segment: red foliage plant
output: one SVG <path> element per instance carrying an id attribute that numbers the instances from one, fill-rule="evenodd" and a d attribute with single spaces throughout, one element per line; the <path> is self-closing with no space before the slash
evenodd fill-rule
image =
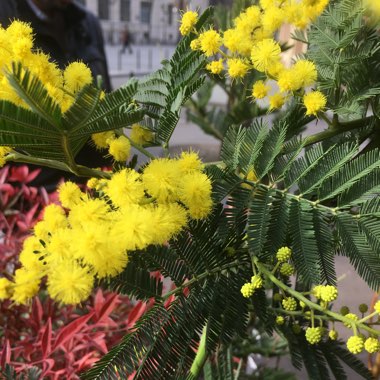
<path id="1" fill-rule="evenodd" d="M 133 305 L 128 298 L 110 292 L 104 293 L 99 289 L 89 300 L 79 307 L 69 306 L 62 306 L 49 299 L 43 291 L 33 300 L 31 305 L 15 305 L 9 299 L 0 303 L 0 368 L 4 368 L 6 364 L 11 364 L 19 375 L 33 366 L 41 369 L 41 379 L 77 379 L 79 372 L 88 368 L 124 336 L 127 328 L 131 328 L 139 317 L 145 312 L 147 305 L 141 302 Z M 18 266 L 18 257 L 23 241 L 37 220 L 44 206 L 56 200 L 56 195 L 47 193 L 45 189 L 30 186 L 30 182 L 39 174 L 39 170 L 30 171 L 27 166 L 5 167 L 0 170 L 0 276 L 11 278 L 11 274 Z"/>

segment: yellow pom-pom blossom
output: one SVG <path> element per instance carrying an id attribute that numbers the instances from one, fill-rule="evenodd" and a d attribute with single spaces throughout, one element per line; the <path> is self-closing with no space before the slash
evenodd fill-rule
<path id="1" fill-rule="evenodd" d="M 302 79 L 294 68 L 283 70 L 279 73 L 277 82 L 281 92 L 285 92 L 289 91 L 291 92 L 296 91 L 302 87 Z"/>
<path id="2" fill-rule="evenodd" d="M 145 196 L 143 183 L 141 181 L 141 175 L 135 171 L 130 169 L 124 169 L 120 171 L 113 174 L 111 179 L 107 181 L 104 190 L 105 194 L 109 196 L 113 204 L 119 207 L 126 207 L 131 204 L 138 204 L 143 200 Z"/>
<path id="3" fill-rule="evenodd" d="M 337 340 L 338 336 L 338 332 L 335 330 L 330 330 L 329 333 L 329 338 L 332 340 Z"/>
<path id="4" fill-rule="evenodd" d="M 151 233 L 150 237 L 152 241 L 152 244 L 165 244 L 172 237 L 179 233 L 186 225 L 188 220 L 187 216 L 187 212 L 185 208 L 176 203 L 169 203 L 167 204 L 160 204 L 153 206 L 151 211 L 152 225 L 155 226 Z"/>
<path id="5" fill-rule="evenodd" d="M 101 149 L 105 149 L 108 148 L 109 144 L 109 141 L 115 139 L 115 133 L 112 131 L 105 131 L 107 132 L 95 133 L 97 134 L 92 134 L 91 138 L 97 148 Z"/>
<path id="6" fill-rule="evenodd" d="M 204 32 L 199 35 L 200 47 L 201 51 L 208 57 L 218 53 L 220 47 L 222 43 L 222 39 L 219 33 L 214 30 L 210 29 L 210 30 Z"/>
<path id="7" fill-rule="evenodd" d="M 5 278 L 0 278 L 0 300 L 3 300 L 9 298 L 11 295 L 11 291 L 10 291 L 12 282 Z"/>
<path id="8" fill-rule="evenodd" d="M 288 247 L 282 247 L 277 251 L 276 256 L 277 260 L 280 262 L 284 262 L 288 261 L 291 257 L 292 253 L 291 249 Z"/>
<path id="9" fill-rule="evenodd" d="M 256 98 L 257 99 L 262 99 L 267 96 L 268 93 L 270 89 L 270 85 L 269 87 L 264 81 L 260 80 L 254 83 L 252 89 L 252 97 Z"/>
<path id="10" fill-rule="evenodd" d="M 294 64 L 293 69 L 294 71 L 301 81 L 301 86 L 305 87 L 313 85 L 317 79 L 317 71 L 314 63 L 310 61 L 306 60 L 299 60 Z"/>
<path id="11" fill-rule="evenodd" d="M 191 50 L 197 51 L 195 50 L 200 50 L 200 40 L 198 38 L 191 40 L 190 46 Z"/>
<path id="12" fill-rule="evenodd" d="M 317 299 L 321 299 L 322 295 L 322 289 L 325 287 L 322 285 L 317 285 L 312 289 L 312 293 Z"/>
<path id="13" fill-rule="evenodd" d="M 193 151 L 183 151 L 177 161 L 179 170 L 184 174 L 196 171 L 201 171 L 204 169 L 204 165 L 200 159 L 197 153 Z"/>
<path id="14" fill-rule="evenodd" d="M 277 93 L 269 97 L 269 110 L 271 111 L 276 109 L 280 109 L 285 103 L 286 98 L 283 94 L 279 93 Z"/>
<path id="15" fill-rule="evenodd" d="M 356 336 L 351 336 L 347 341 L 347 348 L 351 353 L 355 354 L 359 354 L 363 350 L 364 346 L 364 340 L 362 337 Z"/>
<path id="16" fill-rule="evenodd" d="M 152 141 L 153 141 L 153 135 L 151 131 L 145 128 L 138 124 L 133 124 L 131 130 L 130 138 L 133 143 L 140 145 L 144 145 Z"/>
<path id="17" fill-rule="evenodd" d="M 233 53 L 238 52 L 241 41 L 241 36 L 238 30 L 234 29 L 229 29 L 223 32 L 223 45 Z"/>
<path id="18" fill-rule="evenodd" d="M 40 280 L 43 274 L 35 271 L 36 270 L 28 270 L 24 268 L 21 268 L 16 270 L 11 288 L 11 292 L 12 294 L 11 298 L 15 303 L 20 304 L 25 304 L 33 297 L 38 293 L 39 288 Z"/>
<path id="19" fill-rule="evenodd" d="M 358 321 L 359 319 L 357 315 L 353 313 L 348 313 L 344 316 L 347 318 L 353 321 Z M 349 328 L 353 327 L 352 326 L 352 323 L 348 322 L 344 322 L 344 325 Z"/>
<path id="20" fill-rule="evenodd" d="M 259 275 L 253 275 L 251 279 L 251 283 L 254 288 L 254 289 L 258 289 L 262 287 L 263 285 L 263 280 L 261 276 Z"/>
<path id="21" fill-rule="evenodd" d="M 43 255 L 44 248 L 39 239 L 35 236 L 30 236 L 24 240 L 23 247 L 22 251 L 21 251 L 19 256 L 19 260 L 23 267 L 28 270 L 37 272 L 43 270 L 44 263 L 41 259 Z"/>
<path id="22" fill-rule="evenodd" d="M 254 286 L 250 283 L 246 283 L 242 286 L 241 290 L 241 294 L 242 292 L 243 297 L 247 298 L 251 297 L 254 294 L 255 290 Z"/>
<path id="23" fill-rule="evenodd" d="M 297 308 L 297 301 L 292 297 L 287 297 L 289 298 L 285 298 L 282 302 L 282 305 L 285 310 L 290 311 L 295 311 Z"/>
<path id="24" fill-rule="evenodd" d="M 311 344 L 316 344 L 320 342 L 322 338 L 322 329 L 319 327 L 314 327 L 316 328 L 310 327 L 306 329 L 305 336 L 306 340 Z"/>
<path id="25" fill-rule="evenodd" d="M 185 205 L 188 208 L 190 216 L 194 219 L 203 219 L 209 214 L 212 208 L 211 192 L 212 190 L 211 182 L 205 173 L 198 172 L 193 172 L 183 176 L 179 184 L 178 193 L 179 198 Z"/>
<path id="26" fill-rule="evenodd" d="M 330 302 L 335 301 L 338 296 L 338 291 L 336 287 L 335 286 L 327 285 L 321 289 L 321 299 L 326 302 Z"/>
<path id="27" fill-rule="evenodd" d="M 70 208 L 80 202 L 81 197 L 82 193 L 78 185 L 70 181 L 67 181 L 63 183 L 58 187 L 58 193 L 59 199 L 63 207 Z"/>
<path id="28" fill-rule="evenodd" d="M 275 321 L 277 325 L 283 325 L 285 322 L 285 318 L 282 316 L 277 316 L 276 319 L 276 321 Z"/>
<path id="29" fill-rule="evenodd" d="M 76 263 L 69 261 L 62 262 L 62 264 L 50 271 L 47 284 L 48 291 L 52 298 L 64 304 L 77 304 L 87 299 L 92 290 L 94 280 L 92 275 L 88 272 L 88 268 L 82 267 Z"/>
<path id="30" fill-rule="evenodd" d="M 327 100 L 324 94 L 319 91 L 314 91 L 307 94 L 303 96 L 303 102 L 306 108 L 306 115 L 316 115 L 320 111 L 326 106 Z"/>
<path id="31" fill-rule="evenodd" d="M 92 77 L 91 70 L 82 62 L 73 62 L 68 65 L 64 71 L 63 75 L 64 79 L 64 86 L 66 90 L 70 92 L 75 93 L 81 90 L 84 86 L 92 83 Z"/>
<path id="32" fill-rule="evenodd" d="M 3 167 L 6 163 L 6 157 L 12 150 L 12 149 L 8 147 L 0 146 L 0 168 Z"/>
<path id="33" fill-rule="evenodd" d="M 169 202 L 174 201 L 178 198 L 177 191 L 177 186 L 180 175 L 178 165 L 174 162 L 165 158 L 153 160 L 143 171 L 142 178 L 144 185 L 149 194 L 160 202 Z"/>
<path id="34" fill-rule="evenodd" d="M 249 65 L 243 60 L 239 58 L 232 58 L 227 60 L 228 72 L 229 76 L 234 79 L 237 78 L 243 78 L 247 73 L 249 69 Z"/>
<path id="35" fill-rule="evenodd" d="M 49 204 L 51 205 L 46 206 L 44 210 L 43 219 L 46 225 L 49 230 L 54 230 L 67 227 L 68 223 L 64 209 L 58 205 L 54 204 Z"/>
<path id="36" fill-rule="evenodd" d="M 285 12 L 280 8 L 276 6 L 269 6 L 265 11 L 262 16 L 261 22 L 262 22 L 263 27 L 264 31 L 265 31 L 271 34 L 275 32 L 276 30 L 280 28 L 280 27 L 284 21 L 286 16 Z"/>
<path id="37" fill-rule="evenodd" d="M 179 28 L 181 35 L 185 35 L 189 34 L 194 27 L 197 22 L 198 18 L 198 13 L 194 11 L 187 11 L 182 16 L 180 28 Z"/>
<path id="38" fill-rule="evenodd" d="M 374 310 L 378 313 L 380 314 L 380 301 L 377 301 L 374 306 Z"/>
<path id="39" fill-rule="evenodd" d="M 368 337 L 370 338 L 367 338 L 364 344 L 364 347 L 367 352 L 371 354 L 380 351 L 380 343 L 378 339 L 373 337 Z"/>
<path id="40" fill-rule="evenodd" d="M 221 73 L 224 70 L 223 59 L 218 59 L 220 60 L 213 61 L 207 64 L 206 69 L 211 72 L 211 73 L 216 75 Z"/>
<path id="41" fill-rule="evenodd" d="M 109 140 L 109 152 L 113 157 L 116 161 L 123 162 L 127 160 L 130 155 L 131 146 L 130 142 L 127 137 L 123 136 L 120 136 L 117 138 Z"/>
<path id="42" fill-rule="evenodd" d="M 280 61 L 281 50 L 280 46 L 275 40 L 271 39 L 264 39 L 253 46 L 251 53 L 251 60 L 255 69 L 259 71 L 263 72 L 267 71 L 270 66 Z"/>
<path id="43" fill-rule="evenodd" d="M 283 263 L 281 266 L 280 271 L 281 275 L 286 276 L 290 276 L 294 273 L 294 269 L 293 265 L 292 265 L 288 263 Z"/>

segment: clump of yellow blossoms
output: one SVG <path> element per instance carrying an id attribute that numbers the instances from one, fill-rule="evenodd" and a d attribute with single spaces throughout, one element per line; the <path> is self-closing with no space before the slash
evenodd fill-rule
<path id="1" fill-rule="evenodd" d="M 6 29 L 0 27 L 0 81 L 1 85 L 0 94 L 0 99 L 9 101 L 19 106 L 28 107 L 28 105 L 19 97 L 10 84 L 6 74 L 12 70 L 12 63 L 17 63 L 22 62 L 23 70 L 28 70 L 33 76 L 38 78 L 43 84 L 49 95 L 57 105 L 61 108 L 62 112 L 66 112 L 74 102 L 75 94 L 79 91 L 86 85 L 92 83 L 92 77 L 90 69 L 83 62 L 74 62 L 68 65 L 65 70 L 61 70 L 56 63 L 52 62 L 48 55 L 34 49 L 33 44 L 33 31 L 29 24 L 16 20 Z"/>
<path id="2" fill-rule="evenodd" d="M 329 0 L 301 0 L 267 1 L 261 0 L 258 5 L 251 6 L 244 10 L 240 14 L 233 22 L 233 27 L 221 32 L 211 29 L 201 32 L 190 44 L 191 49 L 200 51 L 212 59 L 206 67 L 212 74 L 221 75 L 225 67 L 228 75 L 232 80 L 244 78 L 250 71 L 255 70 L 262 73 L 275 84 L 277 84 L 278 92 L 268 97 L 269 110 L 281 109 L 291 96 L 302 96 L 306 88 L 314 85 L 317 79 L 317 70 L 313 62 L 305 59 L 298 59 L 290 68 L 284 65 L 281 58 L 281 46 L 275 39 L 275 35 L 282 25 L 291 24 L 297 28 L 304 29 L 322 13 L 328 4 Z M 322 97 L 316 98 L 320 92 L 313 92 L 310 98 L 303 99 L 307 115 L 315 115 L 325 107 L 327 98 Z M 252 94 L 253 99 L 262 99 L 268 96 L 269 87 L 260 80 L 253 85 Z M 188 11 L 183 16 L 180 28 L 181 33 L 192 30 L 195 22 L 194 12 Z"/>
<path id="3" fill-rule="evenodd" d="M 35 225 L 33 235 L 26 239 L 20 257 L 22 267 L 15 272 L 13 280 L 0 279 L 0 299 L 10 298 L 17 303 L 25 303 L 38 292 L 42 280 L 46 279 L 47 291 L 52 298 L 64 304 L 76 304 L 86 299 L 90 294 L 96 280 L 112 277 L 122 272 L 128 263 L 128 252 L 145 249 L 150 245 L 164 245 L 185 227 L 190 219 L 201 219 L 207 217 L 212 208 L 211 190 L 211 181 L 203 171 L 204 167 L 197 153 L 184 151 L 177 159 L 154 159 L 140 173 L 131 169 L 124 169 L 114 173 L 110 179 L 106 180 L 93 181 L 101 197 L 96 198 L 81 190 L 75 183 L 67 182 L 60 185 L 58 192 L 61 205 L 51 204 L 45 208 L 43 219 Z"/>

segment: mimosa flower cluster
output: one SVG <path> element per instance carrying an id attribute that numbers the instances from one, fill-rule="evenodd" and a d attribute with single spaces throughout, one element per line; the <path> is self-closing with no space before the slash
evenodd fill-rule
<path id="1" fill-rule="evenodd" d="M 43 220 L 36 224 L 32 235 L 25 242 L 20 256 L 21 268 L 16 271 L 11 281 L 5 278 L 0 279 L 0 299 L 9 298 L 19 304 L 27 303 L 39 291 L 40 285 L 46 281 L 47 291 L 53 299 L 64 304 L 77 304 L 86 299 L 90 294 L 97 280 L 112 277 L 122 272 L 128 263 L 128 252 L 145 249 L 150 245 L 164 245 L 185 227 L 190 219 L 201 219 L 207 217 L 212 208 L 211 191 L 211 181 L 203 171 L 203 164 L 195 152 L 183 152 L 180 157 L 173 159 L 165 158 L 152 160 L 141 173 L 131 169 L 125 169 L 114 173 L 109 180 L 90 179 L 89 186 L 93 189 L 85 193 L 73 182 L 65 182 L 59 188 L 59 198 L 61 205 L 51 204 L 45 208 Z M 91 196 L 92 192 L 98 196 Z"/>
<path id="2" fill-rule="evenodd" d="M 380 315 L 380 300 L 375 304 L 372 312 L 365 316 L 369 306 L 362 304 L 358 308 L 362 316 L 361 318 L 346 307 L 342 307 L 339 313 L 333 312 L 331 303 L 338 298 L 338 289 L 332 285 L 316 285 L 310 291 L 299 292 L 291 288 L 280 279 L 289 276 L 295 272 L 294 268 L 289 262 L 292 256 L 292 250 L 288 247 L 281 247 L 276 254 L 276 261 L 272 269 L 268 266 L 260 263 L 256 260 L 254 275 L 250 283 L 244 284 L 241 289 L 242 296 L 246 298 L 254 297 L 256 289 L 264 286 L 264 280 L 268 280 L 268 285 L 271 281 L 280 292 L 273 294 L 275 320 L 277 325 L 281 326 L 288 322 L 294 333 L 299 334 L 303 333 L 309 344 L 316 345 L 324 339 L 336 340 L 339 336 L 334 326 L 339 322 L 352 331 L 353 335 L 349 337 L 346 344 L 349 351 L 357 355 L 364 350 L 371 354 L 380 351 L 380 331 L 375 329 L 367 322 L 374 318 L 378 320 Z M 311 324 L 304 331 L 301 326 L 307 323 Z M 331 330 L 327 327 L 329 323 L 333 324 Z"/>
<path id="3" fill-rule="evenodd" d="M 24 70 L 27 69 L 31 74 L 39 79 L 43 84 L 49 95 L 57 105 L 61 108 L 62 112 L 66 112 L 74 102 L 76 94 L 86 85 L 92 83 L 93 78 L 90 70 L 83 62 L 74 62 L 70 64 L 63 71 L 58 67 L 56 63 L 52 62 L 48 55 L 34 48 L 33 43 L 34 36 L 31 26 L 27 23 L 15 20 L 7 29 L 0 27 L 0 81 L 1 85 L 0 94 L 0 100 L 7 100 L 19 106 L 28 107 L 26 103 L 22 100 L 12 87 L 7 77 L 7 73 L 11 71 L 12 63 L 17 63 L 21 62 Z"/>
<path id="4" fill-rule="evenodd" d="M 275 34 L 283 24 L 291 24 L 298 28 L 303 29 L 320 15 L 328 4 L 328 0 L 289 0 L 285 1 L 269 0 L 260 0 L 259 5 L 250 6 L 241 13 L 234 21 L 234 27 L 222 32 L 210 29 L 199 34 L 191 43 L 191 48 L 200 51 L 212 59 L 206 67 L 211 73 L 217 75 L 222 74 L 225 69 L 232 80 L 243 79 L 251 70 L 255 70 L 265 79 L 256 81 L 252 88 L 252 98 L 257 99 L 269 98 L 269 110 L 279 109 L 293 96 L 303 97 L 303 103 L 306 108 L 306 115 L 315 115 L 326 106 L 327 100 L 324 94 L 319 91 L 310 92 L 305 94 L 305 90 L 314 85 L 317 78 L 317 70 L 313 62 L 303 59 L 299 59 L 290 67 L 286 67 L 281 60 L 281 46 L 274 38 Z M 198 14 L 192 10 L 183 14 L 180 31 L 184 35 L 194 32 L 196 34 L 194 27 L 197 21 Z M 271 79 L 278 91 L 274 95 L 269 95 L 271 87 L 268 83 L 267 79 Z"/>

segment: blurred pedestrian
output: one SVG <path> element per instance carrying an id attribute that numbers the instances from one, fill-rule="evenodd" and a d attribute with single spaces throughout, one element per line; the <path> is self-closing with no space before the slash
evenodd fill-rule
<path id="1" fill-rule="evenodd" d="M 91 70 L 94 77 L 101 76 L 102 80 L 102 85 L 105 91 L 111 91 L 111 86 L 107 64 L 101 27 L 97 18 L 84 7 L 71 0 L 0 0 L 0 23 L 5 28 L 15 19 L 30 23 L 35 33 L 34 46 L 48 54 L 62 69 L 70 62 L 80 60 L 87 64 Z M 89 167 L 110 166 L 111 161 L 106 159 L 93 147 L 86 144 L 76 157 L 78 163 Z M 41 174 L 34 182 L 35 186 L 43 186 L 53 189 L 61 177 L 71 177 L 68 173 L 44 167 Z"/>
<path id="2" fill-rule="evenodd" d="M 132 54 L 133 52 L 131 45 L 131 36 L 129 31 L 127 27 L 125 27 L 122 33 L 122 39 L 121 37 L 122 43 L 122 47 L 121 52 L 122 54 L 126 52 L 124 51 L 128 48 L 129 53 Z"/>

